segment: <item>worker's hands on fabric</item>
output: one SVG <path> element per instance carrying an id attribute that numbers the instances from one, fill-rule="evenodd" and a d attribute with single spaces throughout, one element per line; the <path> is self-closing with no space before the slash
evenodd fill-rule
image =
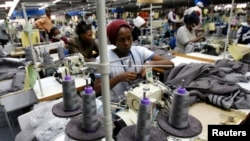
<path id="1" fill-rule="evenodd" d="M 136 80 L 138 77 L 138 73 L 132 72 L 125 72 L 121 74 L 120 73 L 121 80 L 126 82 L 130 82 Z"/>

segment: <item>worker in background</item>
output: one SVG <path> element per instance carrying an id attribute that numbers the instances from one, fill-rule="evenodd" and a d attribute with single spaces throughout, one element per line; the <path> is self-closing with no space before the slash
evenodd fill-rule
<path id="1" fill-rule="evenodd" d="M 97 56 L 99 55 L 99 51 L 98 46 L 93 38 L 93 32 L 90 25 L 89 25 L 84 21 L 80 21 L 77 25 L 75 29 L 76 36 L 75 36 L 70 39 L 68 44 L 69 54 L 80 53 L 84 56 L 84 60 L 87 62 L 92 61 L 94 61 Z"/>
<path id="2" fill-rule="evenodd" d="M 46 33 L 48 36 L 51 29 L 53 26 L 52 20 L 51 17 L 51 9 L 49 7 L 45 9 L 45 15 L 41 17 L 35 21 L 35 25 L 39 30 L 43 30 L 46 32 L 44 33 L 39 34 L 42 35 L 45 40 L 46 36 Z"/>
<path id="3" fill-rule="evenodd" d="M 181 20 L 178 20 L 177 13 L 177 8 L 174 8 L 170 11 L 169 12 L 167 16 L 168 18 L 168 23 L 170 26 L 171 31 L 172 29 L 172 33 L 176 32 L 177 28 L 178 28 L 177 25 L 177 23 Z"/>
<path id="4" fill-rule="evenodd" d="M 199 42 L 205 39 L 206 38 L 202 35 L 201 35 L 197 37 L 196 34 L 195 30 L 199 27 L 199 21 L 200 23 L 199 16 L 195 13 L 197 12 L 194 12 L 189 15 L 185 15 L 184 17 L 184 21 L 185 25 L 181 26 L 177 31 L 176 42 L 176 47 L 174 49 L 175 52 L 184 53 L 185 53 L 185 49 L 188 44 L 190 43 L 194 43 Z"/>
<path id="5" fill-rule="evenodd" d="M 237 31 L 237 43 L 242 44 L 250 44 L 250 15 L 247 16 L 247 20 L 246 22 L 242 22 L 241 25 L 241 26 Z"/>
<path id="6" fill-rule="evenodd" d="M 1 23 L 0 26 L 0 41 L 3 48 L 4 48 L 4 47 L 9 41 L 9 34 L 7 32 L 6 21 L 5 21 Z"/>
<path id="7" fill-rule="evenodd" d="M 94 40 L 96 37 L 96 29 L 94 25 L 93 24 L 94 18 L 92 14 L 90 13 L 86 13 L 84 17 L 84 22 L 85 20 L 86 24 L 90 25 L 92 30 L 93 34 L 92 33 Z"/>
<path id="8" fill-rule="evenodd" d="M 50 37 L 49 35 L 51 42 L 59 42 L 60 40 L 64 41 L 66 48 L 68 44 L 68 42 L 69 42 L 67 38 L 61 34 L 60 30 L 56 27 L 52 27 L 50 31 Z"/>
<path id="9" fill-rule="evenodd" d="M 164 67 L 170 69 L 175 66 L 170 60 L 163 57 L 159 55 L 144 47 L 138 46 L 132 46 L 133 39 L 131 30 L 131 26 L 124 20 L 114 20 L 108 25 L 107 29 L 107 33 L 110 44 L 115 45 L 116 48 L 108 50 L 107 57 L 109 61 L 118 60 L 113 62 L 110 68 L 110 89 L 111 89 L 110 93 L 111 101 L 114 102 L 119 102 L 120 100 L 125 98 L 124 91 L 128 90 L 131 83 L 139 77 L 145 77 L 145 72 L 146 68 L 137 65 L 171 65 Z M 100 80 L 101 74 L 96 73 L 95 76 L 94 88 L 97 94 L 101 95 L 101 89 L 102 85 L 101 78 Z M 128 57 L 132 59 L 125 59 L 121 60 L 121 58 L 126 58 L 124 57 Z M 97 60 L 99 63 L 100 59 L 98 56 Z M 112 65 L 116 65 L 113 68 Z M 122 67 L 116 67 L 120 65 Z"/>
<path id="10" fill-rule="evenodd" d="M 139 41 L 139 36 L 142 36 L 141 33 L 142 32 L 144 31 L 141 31 L 141 28 L 145 26 L 146 22 L 145 21 L 142 17 L 138 16 L 134 19 L 133 20 L 133 27 L 132 31 L 133 41 Z"/>
<path id="11" fill-rule="evenodd" d="M 52 20 L 51 17 L 51 10 L 50 8 L 46 8 L 45 11 L 45 15 L 40 18 L 37 20 L 35 22 L 36 27 L 41 30 L 45 30 L 48 34 L 50 31 L 50 30 L 53 26 Z"/>
<path id="12" fill-rule="evenodd" d="M 70 27 L 70 25 L 66 22 L 64 22 L 64 24 L 61 29 L 60 31 L 61 31 L 63 35 L 69 38 L 73 35 L 73 31 L 74 31 L 72 27 Z"/>
<path id="13" fill-rule="evenodd" d="M 203 18 L 203 15 L 202 17 L 203 13 L 204 12 L 202 12 L 204 7 L 203 2 L 199 2 L 201 1 L 197 2 L 195 6 L 191 7 L 186 10 L 185 9 L 184 16 L 189 14 L 189 15 L 195 11 L 196 13 L 199 17 L 200 21 L 200 25 L 201 25 L 203 21 L 202 22 Z"/>

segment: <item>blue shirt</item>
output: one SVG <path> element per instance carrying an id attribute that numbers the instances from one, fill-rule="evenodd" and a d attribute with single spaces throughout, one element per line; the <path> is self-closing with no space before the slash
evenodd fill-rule
<path id="1" fill-rule="evenodd" d="M 238 42 L 240 44 L 249 44 L 250 42 L 250 27 L 248 26 L 242 26 L 241 29 L 240 33 L 239 31 Z"/>

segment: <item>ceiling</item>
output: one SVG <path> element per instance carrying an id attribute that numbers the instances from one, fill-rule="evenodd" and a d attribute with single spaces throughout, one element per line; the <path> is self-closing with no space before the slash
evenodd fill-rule
<path id="1" fill-rule="evenodd" d="M 58 14 L 62 14 L 69 11 L 78 10 L 83 10 L 93 12 L 96 10 L 96 5 L 95 0 L 61 0 L 61 1 L 55 4 L 50 6 L 52 10 L 52 13 Z M 136 0 L 106 0 L 106 7 L 110 8 L 123 7 L 124 9 L 133 10 L 139 9 L 139 7 L 136 3 Z M 53 0 L 20 0 L 15 10 L 22 10 L 21 3 L 24 3 L 26 9 L 38 8 L 42 5 L 50 3 L 51 4 Z M 163 7 L 184 6 L 191 6 L 194 4 L 194 0 L 164 0 Z M 10 8 L 0 7 L 0 19 L 4 19 L 7 15 Z M 231 3 L 231 0 L 210 0 L 212 4 L 216 5 L 217 4 L 222 4 Z M 5 3 L 7 1 L 12 1 L 10 0 L 0 0 L 0 5 Z M 238 3 L 242 2 L 246 2 L 249 0 L 237 0 Z M 140 8 L 147 7 L 149 6 L 144 4 L 145 5 L 140 5 Z"/>

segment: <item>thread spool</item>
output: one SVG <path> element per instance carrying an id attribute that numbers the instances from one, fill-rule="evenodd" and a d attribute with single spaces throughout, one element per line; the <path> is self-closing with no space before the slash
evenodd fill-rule
<path id="1" fill-rule="evenodd" d="M 34 61 L 33 51 L 31 47 L 27 47 L 26 49 L 25 47 L 25 55 L 26 61 Z"/>
<path id="2" fill-rule="evenodd" d="M 145 97 L 145 91 L 144 93 L 144 97 L 141 101 L 141 103 L 139 109 L 137 123 L 135 135 L 137 141 L 149 141 L 150 137 L 150 133 L 149 135 L 151 124 L 150 118 L 151 108 L 151 104 L 149 99 Z"/>
<path id="3" fill-rule="evenodd" d="M 63 60 L 65 57 L 64 48 L 60 46 L 57 47 L 57 51 L 59 59 L 59 60 Z"/>
<path id="4" fill-rule="evenodd" d="M 95 132 L 99 123 L 98 122 L 97 117 L 96 104 L 95 100 L 96 96 L 95 92 L 91 86 L 87 86 L 83 92 L 82 95 L 82 103 L 83 101 L 82 110 L 82 114 L 83 112 L 82 119 L 82 126 L 83 130 L 87 131 L 88 132 Z"/>
<path id="5" fill-rule="evenodd" d="M 85 89 L 82 94 L 83 103 L 82 106 L 82 114 L 72 118 L 66 126 L 66 132 L 69 137 L 76 140 L 87 141 L 96 141 L 104 138 L 104 131 L 103 120 L 101 116 L 97 115 L 96 108 L 95 98 L 96 96 L 95 92 L 91 86 L 86 86 Z"/>
<path id="6" fill-rule="evenodd" d="M 55 116 L 62 117 L 70 117 L 78 115 L 81 113 L 81 106 L 79 102 L 75 86 L 75 82 L 74 79 L 71 78 L 71 76 L 67 75 L 67 71 L 65 69 L 65 73 L 66 75 L 63 81 L 62 80 L 63 98 L 63 102 L 57 104 L 52 107 L 52 112 Z"/>
<path id="7" fill-rule="evenodd" d="M 43 65 L 50 65 L 52 62 L 52 58 L 51 60 L 49 52 L 45 51 L 43 53 Z"/>
<path id="8" fill-rule="evenodd" d="M 218 37 L 220 37 L 222 34 L 222 30 L 221 26 L 217 26 L 216 28 L 216 32 L 215 36 Z"/>
<path id="9" fill-rule="evenodd" d="M 117 141 L 167 141 L 167 139 L 166 137 L 158 128 L 154 127 L 151 126 L 151 122 L 150 118 L 151 112 L 151 104 L 149 99 L 147 98 L 145 98 L 145 91 L 144 94 L 144 98 L 141 100 L 138 113 L 137 125 L 132 125 L 125 127 L 122 128 L 119 132 L 117 136 Z"/>
<path id="10" fill-rule="evenodd" d="M 65 76 L 64 80 L 62 81 L 63 93 L 64 109 L 66 111 L 73 111 L 79 108 L 80 106 L 80 105 L 78 101 L 77 94 L 75 86 L 75 82 L 74 79 L 71 78 L 71 76 Z"/>
<path id="11" fill-rule="evenodd" d="M 165 109 L 161 110 L 157 115 L 156 119 L 157 123 L 161 129 L 169 135 L 174 137 L 181 138 L 192 138 L 196 136 L 201 133 L 202 129 L 202 126 L 199 120 L 192 116 L 188 114 L 189 102 L 189 94 L 183 86 L 184 80 L 182 82 L 182 86 L 178 88 L 174 91 L 173 101 L 171 106 L 170 111 Z"/>
<path id="12" fill-rule="evenodd" d="M 188 125 L 188 117 L 189 99 L 189 94 L 183 86 L 182 84 L 182 86 L 175 90 L 174 91 L 172 106 L 170 111 L 169 122 L 173 127 L 178 128 L 186 128 Z"/>

